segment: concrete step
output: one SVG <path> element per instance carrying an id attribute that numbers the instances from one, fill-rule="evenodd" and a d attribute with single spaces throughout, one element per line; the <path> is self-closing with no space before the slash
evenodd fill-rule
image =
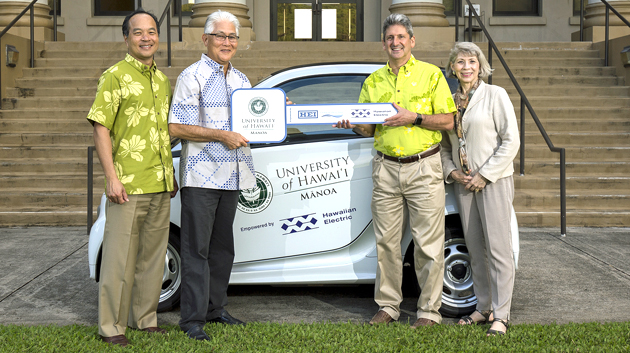
<path id="1" fill-rule="evenodd" d="M 93 138 L 93 134 L 91 133 L 12 133 L 0 134 L 0 146 L 41 146 L 50 145 L 61 146 L 89 146 L 94 144 Z"/>
<path id="2" fill-rule="evenodd" d="M 510 66 L 512 73 L 517 76 L 569 76 L 573 75 L 588 76 L 616 76 L 616 69 L 612 67 L 547 67 L 525 66 Z M 86 66 L 85 63 L 76 62 L 76 65 L 27 68 L 23 70 L 24 77 L 56 77 L 60 76 L 69 77 L 98 77 L 112 65 L 105 64 Z M 284 67 L 322 62 L 340 62 L 333 56 L 326 55 L 320 58 L 311 56 L 294 59 L 280 57 L 268 58 L 237 58 L 232 60 L 233 65 L 238 68 L 265 67 Z M 172 67 L 161 67 L 160 70 L 169 77 L 173 75 L 177 76 L 184 68 L 195 62 L 198 58 L 190 60 L 178 59 L 172 60 Z M 499 66 L 494 72 L 493 77 L 507 76 L 506 70 Z M 352 61 L 368 61 L 373 55 L 360 56 L 352 55 Z M 425 58 L 421 56 L 418 60 L 434 60 L 434 56 Z M 385 62 L 387 58 L 383 55 L 382 60 L 371 59 L 372 61 Z"/>
<path id="3" fill-rule="evenodd" d="M 3 98 L 2 103 L 2 109 L 45 109 L 68 108 L 76 108 L 89 109 L 94 101 L 94 97 L 42 97 L 38 98 Z"/>
<path id="4" fill-rule="evenodd" d="M 548 132 L 548 135 L 554 146 L 558 147 L 575 146 L 587 146 L 600 147 L 604 146 L 609 147 L 620 147 L 630 145 L 630 132 Z M 527 131 L 525 134 L 525 141 L 526 145 L 533 144 L 546 144 L 541 135 L 538 131 Z"/>
<path id="5" fill-rule="evenodd" d="M 591 209 L 625 211 L 630 209 L 630 190 L 602 190 L 593 189 L 589 190 L 567 190 L 566 201 L 566 207 L 572 209 L 581 209 L 586 208 Z M 559 190 L 521 190 L 515 193 L 514 204 L 514 208 L 559 208 L 560 204 L 560 195 Z"/>
<path id="6" fill-rule="evenodd" d="M 601 190 L 601 192 L 608 191 L 608 193 L 620 190 L 627 193 L 630 188 L 630 176 L 625 176 L 621 175 L 615 176 L 604 176 L 593 173 L 592 175 L 576 176 L 568 176 L 566 179 L 566 187 L 567 191 L 577 191 L 593 189 Z M 517 169 L 513 178 L 516 192 L 528 190 L 554 190 L 559 193 L 560 187 L 559 168 L 557 174 L 545 176 L 532 174 L 527 174 L 521 177 Z"/>
<path id="7" fill-rule="evenodd" d="M 57 205 L 62 205 L 65 207 L 85 207 L 87 210 L 87 194 L 85 190 L 80 190 L 83 192 L 51 191 L 27 191 L 7 191 L 0 193 L 0 204 L 5 205 L 11 205 L 12 210 L 23 206 L 30 207 L 49 207 Z M 98 206 L 100 199 L 100 195 L 94 199 L 94 207 Z"/>
<path id="8" fill-rule="evenodd" d="M 620 177 L 630 175 L 630 161 L 611 161 L 589 162 L 581 162 L 565 161 L 567 176 L 597 176 Z M 559 177 L 560 173 L 560 168 L 559 155 L 556 159 L 543 160 L 530 158 L 525 160 L 524 171 L 526 175 L 535 175 L 539 176 L 543 175 Z M 517 158 L 514 162 L 515 173 L 520 174 L 520 162 Z"/>
<path id="9" fill-rule="evenodd" d="M 596 162 L 606 160 L 611 161 L 615 160 L 620 161 L 630 161 L 630 146 L 606 147 L 595 146 L 583 147 L 565 147 L 566 159 L 569 161 L 587 161 Z M 525 147 L 526 154 L 525 152 L 526 159 L 532 158 L 537 159 L 550 159 L 558 158 L 559 154 L 555 152 L 551 152 L 547 146 L 530 146 Z M 520 158 L 517 154 L 516 161 Z"/>
<path id="10" fill-rule="evenodd" d="M 60 108 L 51 110 L 43 109 L 22 109 L 0 110 L 0 120 L 11 120 L 22 119 L 26 120 L 49 119 L 72 119 L 75 121 L 83 120 L 87 122 L 86 118 L 89 111 L 89 107 L 85 108 Z"/>
<path id="11" fill-rule="evenodd" d="M 548 97 L 552 96 L 571 97 L 622 97 L 627 98 L 630 93 L 630 87 L 626 86 L 612 86 L 606 87 L 584 86 L 577 86 L 573 85 L 565 86 L 559 85 L 547 86 L 529 86 L 523 87 L 523 91 L 528 97 L 533 96 L 544 96 Z M 516 89 L 513 85 L 509 85 L 503 88 L 512 96 L 518 96 L 518 93 Z"/>
<path id="12" fill-rule="evenodd" d="M 614 76 L 544 76 L 521 76 L 515 75 L 515 77 L 520 86 L 533 86 L 550 85 L 560 85 L 564 86 L 569 85 L 600 86 L 617 86 L 623 84 L 622 79 Z M 493 79 L 493 84 L 503 87 L 513 87 L 512 81 L 506 76 L 496 75 Z"/>
<path id="13" fill-rule="evenodd" d="M 87 207 L 66 207 L 60 208 L 59 205 L 54 208 L 35 207 L 26 209 L 0 210 L 0 224 L 5 227 L 48 226 L 87 226 Z M 94 207 L 93 220 L 97 218 L 96 209 Z"/>
<path id="14" fill-rule="evenodd" d="M 76 121 L 72 119 L 57 120 L 53 119 L 32 119 L 16 120 L 0 119 L 0 130 L 6 133 L 19 133 L 24 132 L 33 133 L 38 132 L 61 133 L 70 132 L 68 131 L 77 132 L 89 133 L 93 132 L 93 127 L 83 116 L 84 121 Z"/>
<path id="15" fill-rule="evenodd" d="M 517 76 L 569 76 L 573 75 L 590 76 L 616 76 L 616 67 L 605 67 L 587 66 L 583 67 L 575 66 L 570 67 L 566 66 L 555 67 L 551 66 L 538 66 L 534 65 L 526 66 L 519 66 L 508 63 L 509 67 L 512 73 Z M 507 71 L 501 66 L 499 65 L 495 67 L 493 74 L 494 78 L 498 75 L 502 76 L 507 75 Z"/>
<path id="16" fill-rule="evenodd" d="M 87 160 L 87 147 L 75 146 L 40 146 L 12 147 L 2 146 L 0 149 L 0 160 L 19 159 L 40 159 L 63 158 L 69 158 L 73 159 L 84 158 Z"/>
<path id="17" fill-rule="evenodd" d="M 56 177 L 47 174 L 23 176 L 11 175 L 0 175 L 0 191 L 5 192 L 17 191 L 26 192 L 62 192 L 70 190 L 81 193 L 87 194 L 87 176 L 75 174 L 62 177 Z M 94 196 L 99 198 L 104 191 L 104 177 L 102 173 L 94 176 L 93 183 L 93 188 Z M 100 167 L 94 170 L 100 170 Z"/>
<path id="18" fill-rule="evenodd" d="M 607 211 L 587 209 L 580 209 L 578 210 L 567 210 L 567 226 L 572 227 L 626 227 L 630 222 L 630 211 Z M 560 231 L 560 207 L 558 206 L 556 210 L 543 210 L 522 208 L 520 209 L 515 209 L 519 225 L 525 227 L 557 227 Z"/>
<path id="19" fill-rule="evenodd" d="M 606 120 L 598 122 L 594 122 L 592 117 L 584 118 L 573 118 L 568 117 L 564 118 L 544 118 L 540 117 L 543 126 L 547 132 L 630 132 L 630 120 L 622 118 L 610 118 Z M 538 130 L 532 117 L 527 116 L 525 119 L 526 125 L 525 131 L 538 131 Z M 520 115 L 516 115 L 518 120 L 520 126 Z"/>
<path id="20" fill-rule="evenodd" d="M 574 99 L 569 101 L 565 99 L 567 97 L 555 96 L 544 97 L 527 95 L 527 98 L 534 109 L 539 109 L 547 107 L 557 108 L 558 107 L 587 107 L 591 108 L 600 107 L 611 108 L 626 107 L 630 107 L 630 97 L 590 97 L 584 96 L 574 97 Z M 520 106 L 521 98 L 517 95 L 511 96 L 513 106 Z"/>
<path id="21" fill-rule="evenodd" d="M 23 160 L 13 159 L 2 160 L 0 163 L 0 175 L 12 175 L 16 173 L 23 173 L 27 172 L 34 173 L 46 173 L 60 171 L 67 173 L 73 173 L 76 175 L 87 175 L 87 158 L 79 158 L 71 159 L 67 158 L 45 159 L 34 159 Z M 101 168 L 98 158 L 95 157 L 94 162 L 94 170 Z"/>

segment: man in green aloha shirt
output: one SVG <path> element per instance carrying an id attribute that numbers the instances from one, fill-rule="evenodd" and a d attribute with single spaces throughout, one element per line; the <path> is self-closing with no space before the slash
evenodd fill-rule
<path id="1" fill-rule="evenodd" d="M 166 333 L 163 329 L 157 327 L 157 309 L 162 282 L 164 262 L 169 233 L 170 199 L 175 196 L 178 188 L 174 176 L 167 118 L 171 96 L 170 80 L 157 69 L 153 57 L 158 48 L 159 40 L 159 29 L 156 16 L 139 9 L 126 17 L 123 23 L 123 35 L 129 51 L 124 59 L 105 71 L 99 79 L 96 97 L 87 119 L 94 125 L 94 139 L 97 153 L 105 174 L 107 203 L 99 288 L 99 333 L 105 342 L 123 346 L 129 344 L 124 334 L 127 326 L 149 332 Z"/>
<path id="2" fill-rule="evenodd" d="M 406 15 L 392 14 L 385 19 L 383 26 L 383 47 L 389 58 L 387 65 L 373 73 L 365 80 L 359 99 L 359 103 L 393 103 L 398 113 L 377 125 L 354 125 L 344 120 L 335 125 L 340 128 L 350 128 L 364 136 L 373 136 L 376 155 L 373 160 L 373 181 L 372 210 L 377 252 L 377 268 L 375 290 L 375 300 L 380 309 L 371 320 L 369 324 L 386 324 L 399 318 L 402 299 L 402 259 L 401 242 L 405 225 L 404 213 L 408 214 L 409 227 L 414 241 L 414 255 L 416 275 L 422 292 L 417 303 L 417 320 L 411 328 L 439 324 L 442 318 L 440 312 L 444 266 L 444 220 L 445 195 L 440 154 L 441 130 L 450 130 L 453 126 L 453 113 L 456 109 L 446 80 L 438 67 L 415 59 L 411 52 L 415 42 L 412 25 Z"/>

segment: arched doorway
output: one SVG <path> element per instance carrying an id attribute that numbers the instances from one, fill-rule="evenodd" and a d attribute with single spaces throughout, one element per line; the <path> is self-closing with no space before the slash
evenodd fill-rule
<path id="1" fill-rule="evenodd" d="M 270 1 L 271 9 L 271 41 L 363 41 L 363 0 L 274 0 Z"/>

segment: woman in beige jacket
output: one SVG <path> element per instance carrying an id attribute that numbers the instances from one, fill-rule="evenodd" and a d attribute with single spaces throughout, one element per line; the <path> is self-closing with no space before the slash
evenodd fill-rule
<path id="1" fill-rule="evenodd" d="M 458 111 L 455 117 L 455 129 L 444 133 L 442 159 L 444 176 L 447 183 L 455 183 L 455 190 L 466 243 L 471 257 L 474 290 L 478 300 L 476 311 L 469 316 L 464 316 L 458 323 L 463 325 L 492 322 L 488 335 L 504 334 L 508 327 L 515 272 L 510 221 L 514 189 L 512 175 L 514 171 L 513 162 L 519 148 L 519 134 L 513 106 L 506 91 L 500 87 L 484 83 L 483 79 L 489 76 L 492 70 L 479 47 L 472 43 L 464 42 L 455 45 L 450 54 L 446 75 L 459 79 L 459 90 L 453 95 Z"/>

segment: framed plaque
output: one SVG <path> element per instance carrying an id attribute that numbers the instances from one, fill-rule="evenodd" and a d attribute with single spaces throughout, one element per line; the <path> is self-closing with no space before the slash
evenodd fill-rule
<path id="1" fill-rule="evenodd" d="M 252 143 L 269 143 L 282 142 L 286 137 L 286 97 L 284 91 L 278 88 L 261 89 L 252 88 L 248 89 L 237 89 L 232 93 L 231 106 L 231 130 L 239 133 Z"/>

